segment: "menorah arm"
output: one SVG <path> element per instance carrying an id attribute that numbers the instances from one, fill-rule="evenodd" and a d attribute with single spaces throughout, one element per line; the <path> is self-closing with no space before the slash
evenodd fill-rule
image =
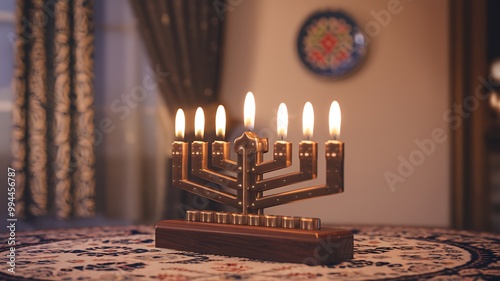
<path id="1" fill-rule="evenodd" d="M 192 171 L 192 175 L 203 179 L 224 187 L 228 187 L 235 190 L 238 189 L 237 179 L 233 177 L 221 174 L 203 167 L 200 169 L 194 170 Z"/>
<path id="2" fill-rule="evenodd" d="M 236 194 L 234 195 L 224 192 L 212 189 L 191 181 L 184 179 L 178 181 L 174 181 L 174 185 L 179 188 L 183 189 L 194 194 L 196 194 L 208 199 L 236 208 L 238 207 Z"/>
<path id="3" fill-rule="evenodd" d="M 233 172 L 236 172 L 238 168 L 236 161 L 235 161 L 228 159 L 224 159 L 221 161 L 216 161 L 216 159 L 212 159 L 212 165 L 215 167 L 225 170 Z"/>
<path id="4" fill-rule="evenodd" d="M 274 159 L 272 160 L 260 163 L 255 166 L 254 171 L 256 173 L 260 173 L 260 174 L 269 172 L 277 170 L 291 166 L 291 162 L 277 161 L 279 160 Z"/>
<path id="5" fill-rule="evenodd" d="M 253 191 L 258 191 L 256 192 L 264 191 L 284 186 L 289 185 L 316 178 L 316 172 L 304 172 L 300 171 L 302 172 L 298 172 L 290 173 L 285 175 L 273 177 L 255 182 L 257 183 L 250 189 Z"/>
<path id="6" fill-rule="evenodd" d="M 254 168 L 253 173 L 260 174 L 269 172 L 280 169 L 285 168 L 290 166 L 292 162 L 292 145 L 290 142 L 282 141 L 277 141 L 274 145 L 273 156 L 273 160 L 257 163 Z"/>
<path id="7" fill-rule="evenodd" d="M 197 141 L 192 144 L 191 162 L 192 168 L 191 173 L 192 175 L 214 183 L 220 185 L 234 189 L 238 187 L 236 178 L 218 173 L 209 169 L 208 166 L 208 144 L 205 142 Z M 217 154 L 216 158 L 223 159 L 221 154 Z"/>
<path id="8" fill-rule="evenodd" d="M 288 203 L 300 200 L 312 198 L 326 195 L 335 194 L 343 192 L 343 189 L 339 188 L 334 188 L 327 185 L 318 185 L 320 186 L 315 186 L 292 191 L 284 192 L 267 196 L 261 198 L 257 198 L 250 207 L 253 210 L 266 208 L 274 206 Z"/>
<path id="9" fill-rule="evenodd" d="M 300 165 L 299 172 L 296 172 L 281 176 L 272 177 L 267 179 L 257 179 L 254 186 L 250 189 L 253 191 L 259 192 L 268 190 L 316 178 L 317 174 L 317 143 L 309 141 L 302 141 L 299 146 L 299 157 Z M 291 160 L 292 150 L 291 143 L 280 141 L 275 143 L 274 152 L 274 157 L 280 159 L 280 161 L 286 160 L 286 165 L 291 164 Z M 263 172 L 255 172 L 259 174 Z"/>
<path id="10" fill-rule="evenodd" d="M 237 172 L 238 167 L 236 161 L 230 160 L 228 156 L 230 155 L 230 143 L 225 141 L 214 141 L 212 144 L 212 166 L 229 171 L 233 172 Z"/>

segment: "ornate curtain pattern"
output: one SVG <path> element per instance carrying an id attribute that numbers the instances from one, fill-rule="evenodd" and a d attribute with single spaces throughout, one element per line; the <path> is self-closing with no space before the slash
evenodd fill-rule
<path id="1" fill-rule="evenodd" d="M 76 133 L 73 148 L 76 167 L 73 175 L 75 200 L 74 206 L 76 216 L 81 217 L 87 217 L 93 215 L 95 207 L 94 198 L 95 180 L 94 161 L 95 163 L 94 146 L 94 110 L 93 106 L 94 102 L 93 91 L 93 53 L 94 49 L 93 44 L 94 38 L 93 34 L 92 9 L 92 1 L 88 0 L 74 0 L 73 12 L 75 17 L 73 30 L 74 48 L 74 74 L 73 79 L 75 95 L 73 120 Z"/>
<path id="2" fill-rule="evenodd" d="M 27 215 L 40 216 L 53 213 L 60 218 L 68 218 L 73 214 L 78 217 L 92 216 L 94 212 L 94 163 L 93 54 L 93 24 L 91 0 L 55 0 L 51 1 L 33 0 L 18 0 L 16 11 L 15 67 L 13 85 L 15 98 L 13 110 L 12 168 L 16 169 L 16 211 L 19 218 Z"/>

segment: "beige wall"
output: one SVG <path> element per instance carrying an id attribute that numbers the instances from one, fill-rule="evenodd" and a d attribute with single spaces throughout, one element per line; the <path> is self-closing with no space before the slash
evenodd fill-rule
<path id="1" fill-rule="evenodd" d="M 301 24 L 311 12 L 324 8 L 343 9 L 352 15 L 362 28 L 375 19 L 371 11 L 387 10 L 389 0 L 364 1 L 288 0 L 245 0 L 226 12 L 227 27 L 222 88 L 222 99 L 230 113 L 241 119 L 244 95 L 249 90 L 255 93 L 257 110 L 256 131 L 267 136 L 273 141 L 276 137 L 275 113 L 280 102 L 286 102 L 291 116 L 288 141 L 294 141 L 294 153 L 298 151 L 298 142 L 302 139 L 301 116 L 304 103 L 309 100 L 314 106 L 316 121 L 314 139 L 320 143 L 320 154 L 324 153 L 323 144 L 328 138 L 327 118 L 330 101 L 338 100 L 342 110 L 342 124 L 341 139 L 346 143 L 345 177 L 345 194 L 303 201 L 272 209 L 268 213 L 321 217 L 325 223 L 395 224 L 406 225 L 449 226 L 450 191 L 449 170 L 449 141 L 442 143 L 432 142 L 436 147 L 413 171 L 400 177 L 405 182 L 396 182 L 392 191 L 384 175 L 387 171 L 398 175 L 399 156 L 408 159 L 411 154 L 416 162 L 422 155 L 414 141 L 430 138 L 435 128 L 448 128 L 442 117 L 448 106 L 448 2 L 442 0 L 400 1 L 401 11 L 390 19 L 370 40 L 368 57 L 362 68 L 352 76 L 340 81 L 328 81 L 312 75 L 299 63 L 295 47 L 296 35 Z M 324 178 L 324 159 L 320 157 L 319 178 Z M 297 168 L 298 157 L 295 156 L 292 170 Z"/>

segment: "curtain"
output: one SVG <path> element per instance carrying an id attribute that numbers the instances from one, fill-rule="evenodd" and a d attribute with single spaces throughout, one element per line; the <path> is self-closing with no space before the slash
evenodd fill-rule
<path id="1" fill-rule="evenodd" d="M 53 1 L 33 0 L 29 1 L 18 0 L 16 10 L 15 64 L 13 85 L 14 91 L 12 142 L 12 166 L 16 171 L 16 212 L 18 217 L 52 215 L 61 218 L 93 216 L 94 212 L 95 173 L 94 164 L 93 51 L 93 21 L 91 0 L 59 0 Z"/>
<path id="2" fill-rule="evenodd" d="M 487 101 L 479 97 L 491 91 L 491 86 L 483 77 L 488 77 L 487 58 L 487 16 L 488 6 L 486 0 L 462 0 L 458 1 L 450 1 L 450 32 L 451 36 L 450 51 L 451 56 L 450 79 L 451 94 L 450 105 L 455 116 L 462 116 L 459 126 L 453 127 L 459 123 L 451 122 L 450 137 L 452 141 L 452 179 L 451 200 L 452 208 L 451 213 L 452 227 L 480 231 L 491 230 L 491 221 L 492 207 L 489 199 L 491 195 L 488 184 L 488 157 L 485 139 L 489 127 L 485 125 L 490 122 Z M 473 111 L 467 112 L 470 116 L 465 117 L 454 105 L 467 109 L 467 105 L 470 98 L 478 103 Z"/>
<path id="3" fill-rule="evenodd" d="M 165 101 L 171 113 L 175 113 L 178 107 L 189 108 L 206 104 L 217 101 L 218 82 L 221 62 L 220 58 L 222 39 L 222 22 L 217 16 L 217 11 L 210 0 L 166 0 L 156 1 L 130 0 L 134 11 L 137 17 L 143 38 L 153 65 L 169 73 L 165 82 L 160 84 L 161 91 Z"/>
<path id="4" fill-rule="evenodd" d="M 221 54 L 223 22 L 217 15 L 217 11 L 212 0 L 164 0 L 154 1 L 130 0 L 133 9 L 138 20 L 140 30 L 152 64 L 159 70 L 169 74 L 159 85 L 162 96 L 171 118 L 178 108 L 183 108 L 188 115 L 194 117 L 194 109 L 199 106 L 204 106 L 206 116 L 215 116 L 215 111 L 218 94 L 218 87 L 221 64 Z M 191 208 L 196 205 L 194 196 L 172 187 L 169 183 L 166 193 L 166 201 L 164 213 L 166 218 L 177 218 L 183 216 L 186 208 Z M 207 122 L 205 139 L 209 140 L 214 137 L 210 132 L 215 132 L 214 122 Z M 188 124 L 186 135 L 192 135 L 193 127 Z M 169 169 L 165 173 L 169 182 Z M 173 134 L 173 128 L 166 129 Z M 167 159 L 167 167 L 172 166 Z"/>

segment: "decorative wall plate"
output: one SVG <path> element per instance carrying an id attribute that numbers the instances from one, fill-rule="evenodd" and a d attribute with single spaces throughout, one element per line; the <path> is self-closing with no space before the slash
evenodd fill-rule
<path id="1" fill-rule="evenodd" d="M 337 79 L 345 76 L 353 72 L 362 62 L 366 54 L 367 46 L 366 38 L 359 27 L 351 17 L 344 12 L 336 11 L 321 11 L 313 14 L 308 18 L 302 26 L 298 35 L 297 42 L 297 46 L 300 59 L 307 68 L 314 73 L 323 76 Z"/>

